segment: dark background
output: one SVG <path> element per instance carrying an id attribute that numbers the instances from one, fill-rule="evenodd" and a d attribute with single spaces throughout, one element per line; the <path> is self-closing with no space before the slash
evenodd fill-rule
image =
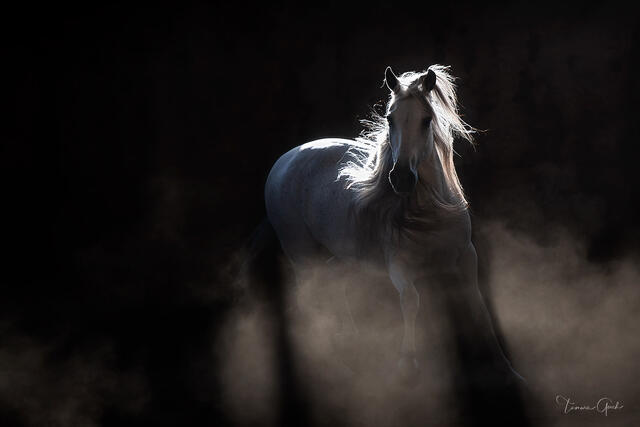
<path id="1" fill-rule="evenodd" d="M 638 250 L 638 89 L 640 38 L 636 13 L 617 5 L 515 4 L 473 6 L 452 2 L 416 6 L 369 2 L 350 9 L 345 2 L 296 5 L 184 4 L 138 8 L 130 5 L 25 7 L 5 12 L 4 98 L 10 102 L 2 132 L 3 265 L 0 303 L 1 369 L 7 374 L 0 390 L 0 422 L 23 426 L 36 420 L 61 419 L 55 412 L 70 405 L 99 425 L 153 424 L 158 425 L 223 424 L 213 343 L 235 298 L 229 287 L 235 253 L 264 215 L 262 193 L 264 180 L 274 160 L 289 148 L 322 136 L 356 137 L 371 106 L 388 96 L 381 87 L 384 68 L 390 64 L 396 72 L 425 69 L 432 63 L 448 64 L 459 79 L 459 94 L 467 122 L 481 129 L 476 150 L 460 143 L 456 162 L 476 218 L 500 220 L 545 242 L 554 226 L 562 226 L 587 245 L 590 262 L 602 263 Z M 111 381 L 75 376 L 77 361 L 94 361 Z"/>

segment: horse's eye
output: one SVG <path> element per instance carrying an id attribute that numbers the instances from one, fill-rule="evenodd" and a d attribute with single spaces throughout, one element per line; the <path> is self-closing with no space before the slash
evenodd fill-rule
<path id="1" fill-rule="evenodd" d="M 425 118 L 423 122 L 424 127 L 428 127 L 430 125 L 432 118 L 430 117 L 426 118 Z"/>
<path id="2" fill-rule="evenodd" d="M 393 125 L 393 120 L 391 116 L 386 116 L 387 121 L 390 126 Z"/>

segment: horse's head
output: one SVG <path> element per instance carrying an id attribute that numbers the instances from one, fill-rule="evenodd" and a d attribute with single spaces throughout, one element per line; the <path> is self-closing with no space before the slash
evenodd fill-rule
<path id="1" fill-rule="evenodd" d="M 393 166 L 388 176 L 389 181 L 395 193 L 399 195 L 406 196 L 413 192 L 418 180 L 418 169 L 420 162 L 431 154 L 434 147 L 433 134 L 431 129 L 432 113 L 426 102 L 426 96 L 434 87 L 436 83 L 436 75 L 431 69 L 408 87 L 403 87 L 389 66 L 385 73 L 385 83 L 392 93 L 392 99 L 388 106 L 387 117 L 389 128 L 389 140 L 392 156 Z"/>

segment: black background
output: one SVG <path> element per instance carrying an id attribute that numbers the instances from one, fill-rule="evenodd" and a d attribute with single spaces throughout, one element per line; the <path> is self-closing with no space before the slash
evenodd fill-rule
<path id="1" fill-rule="evenodd" d="M 159 425 L 223 423 L 213 344 L 234 297 L 228 286 L 233 255 L 264 215 L 262 192 L 265 176 L 278 156 L 293 146 L 323 136 L 355 137 L 371 106 L 388 96 L 381 86 L 386 65 L 398 72 L 426 69 L 432 63 L 448 64 L 459 79 L 459 94 L 467 122 L 481 129 L 476 150 L 459 143 L 458 170 L 477 218 L 498 219 L 545 242 L 554 226 L 560 225 L 587 244 L 589 260 L 601 263 L 638 250 L 638 86 L 640 37 L 634 12 L 612 4 L 487 5 L 366 3 L 348 8 L 347 2 L 258 6 L 234 2 L 223 6 L 205 3 L 147 7 L 126 5 L 25 7 L 5 12 L 5 95 L 11 104 L 4 118 L 2 149 L 3 270 L 0 315 L 5 352 L 23 338 L 49 349 L 41 361 L 42 369 L 55 375 L 72 360 L 108 342 L 113 356 L 104 362 L 112 373 L 136 371 L 148 385 L 141 410 L 129 411 L 122 402 L 105 397 L 97 422 L 106 425 L 149 422 Z M 0 403 L 0 420 L 19 425 L 28 420 L 23 408 L 12 399 Z"/>

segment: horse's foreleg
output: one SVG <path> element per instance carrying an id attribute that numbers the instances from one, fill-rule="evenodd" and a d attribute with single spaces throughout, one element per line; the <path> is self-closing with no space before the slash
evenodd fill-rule
<path id="1" fill-rule="evenodd" d="M 444 305 L 451 324 L 456 351 L 457 371 L 457 385 L 461 395 L 460 404 L 467 407 L 471 421 L 479 425 L 490 424 L 500 424 L 524 426 L 528 425 L 519 388 L 522 379 L 512 368 L 502 351 L 493 330 L 490 316 L 477 285 L 477 261 L 474 247 L 470 244 L 459 256 L 455 271 L 442 271 L 441 283 L 444 293 Z"/>
<path id="2" fill-rule="evenodd" d="M 456 272 L 443 276 L 446 299 L 445 299 L 457 339 L 460 355 L 468 366 L 476 365 L 474 374 L 480 373 L 484 376 L 492 376 L 488 373 L 493 371 L 493 377 L 520 380 L 519 376 L 512 368 L 505 356 L 494 333 L 490 315 L 477 285 L 477 260 L 474 246 L 470 244 L 461 254 L 458 260 Z"/>
<path id="3" fill-rule="evenodd" d="M 401 350 L 403 355 L 410 355 L 415 356 L 416 349 L 415 336 L 415 328 L 416 318 L 420 307 L 419 294 L 415 286 L 411 282 L 407 282 L 400 292 L 400 301 L 403 315 L 404 329 Z"/>
<path id="4" fill-rule="evenodd" d="M 416 357 L 416 350 L 415 329 L 416 319 L 420 306 L 420 300 L 418 291 L 412 281 L 408 279 L 404 273 L 393 264 L 391 264 L 389 269 L 392 282 L 399 293 L 404 325 L 401 349 L 401 357 L 398 363 L 399 373 L 403 381 L 409 385 L 416 385 L 419 381 L 419 374 L 420 370 Z"/>

